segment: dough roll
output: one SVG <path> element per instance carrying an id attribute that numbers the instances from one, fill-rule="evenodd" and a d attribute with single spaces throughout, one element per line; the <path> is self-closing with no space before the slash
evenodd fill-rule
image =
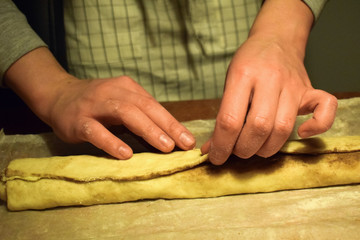
<path id="1" fill-rule="evenodd" d="M 6 182 L 7 203 L 10 210 L 40 209 L 51 208 L 61 206 L 87 205 L 124 202 L 145 199 L 154 199 L 197 198 L 212 197 L 235 194 L 279 191 L 287 189 L 297 189 L 360 183 L 360 152 L 351 152 L 349 153 L 336 153 L 316 155 L 291 155 L 279 154 L 267 159 L 256 157 L 246 160 L 239 159 L 235 157 L 230 158 L 224 166 L 214 166 L 206 162 L 187 170 L 183 170 L 169 175 L 163 175 L 148 179 L 136 180 L 115 180 L 111 179 L 88 181 L 76 181 L 68 179 L 60 179 L 42 178 L 32 181 L 19 178 L 14 178 Z"/>

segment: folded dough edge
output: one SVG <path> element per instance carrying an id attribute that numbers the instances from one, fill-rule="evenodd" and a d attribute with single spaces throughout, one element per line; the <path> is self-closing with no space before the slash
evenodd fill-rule
<path id="1" fill-rule="evenodd" d="M 104 157 L 91 156 L 87 155 L 71 156 L 59 156 L 44 158 L 28 158 L 16 159 L 10 162 L 5 172 L 5 181 L 9 181 L 15 179 L 22 179 L 28 181 L 36 181 L 43 178 L 54 179 L 63 179 L 72 181 L 87 182 L 102 180 L 111 180 L 124 181 L 148 179 L 170 174 L 188 169 L 198 165 L 207 160 L 207 155 L 202 155 L 200 149 L 185 151 L 178 151 L 166 154 L 164 153 L 142 153 L 134 154 L 132 158 L 128 160 L 117 160 Z"/>

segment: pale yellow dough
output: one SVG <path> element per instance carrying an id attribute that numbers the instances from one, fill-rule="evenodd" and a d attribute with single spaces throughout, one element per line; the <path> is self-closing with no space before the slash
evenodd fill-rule
<path id="1" fill-rule="evenodd" d="M 214 166 L 207 162 L 207 155 L 202 155 L 199 149 L 163 154 L 146 153 L 136 154 L 132 159 L 125 161 L 89 156 L 78 156 L 39 158 L 29 158 L 13 160 L 9 165 L 2 180 L 5 184 L 0 184 L 0 198 L 6 199 L 9 210 L 43 209 L 61 206 L 102 204 L 146 199 L 169 198 L 192 198 L 211 197 L 234 194 L 278 191 L 278 190 L 306 188 L 345 184 L 360 183 L 360 151 L 359 136 L 345 138 L 341 137 L 293 141 L 284 146 L 283 150 L 292 153 L 326 153 L 328 154 L 309 155 L 279 154 L 267 159 L 256 157 L 244 160 L 232 157 L 222 166 Z M 328 153 L 330 152 L 345 152 L 343 153 Z"/>
<path id="2" fill-rule="evenodd" d="M 177 151 L 170 154 L 160 153 L 142 153 L 134 154 L 130 160 L 118 160 L 102 157 L 84 155 L 59 157 L 41 158 L 25 158 L 12 160 L 6 170 L 6 177 L 8 181 L 15 178 L 24 179 L 30 181 L 36 181 L 42 178 L 59 179 L 66 179 L 74 181 L 85 182 L 100 180 L 134 180 L 147 179 L 169 174 L 193 167 L 207 160 L 207 155 L 202 155 L 200 149 L 195 149 L 188 151 Z"/>
<path id="3" fill-rule="evenodd" d="M 247 161 L 236 159 L 231 159 L 223 166 L 213 166 L 209 164 L 204 164 L 189 170 L 147 180 L 121 181 L 106 180 L 89 182 L 77 182 L 55 179 L 42 179 L 34 182 L 17 179 L 7 182 L 8 206 L 9 210 L 41 209 L 62 206 L 114 203 L 144 199 L 153 199 L 164 198 L 168 199 L 179 198 L 192 198 L 213 197 L 234 194 L 277 191 L 287 189 L 296 189 L 356 183 L 360 182 L 360 151 L 351 153 L 328 154 L 309 156 L 305 159 L 300 155 L 282 155 L 269 159 L 253 158 Z"/>

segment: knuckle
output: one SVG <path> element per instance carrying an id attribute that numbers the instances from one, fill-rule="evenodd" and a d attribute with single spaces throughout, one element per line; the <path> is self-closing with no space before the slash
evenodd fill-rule
<path id="1" fill-rule="evenodd" d="M 274 130 L 277 134 L 281 136 L 285 136 L 290 135 L 293 129 L 293 125 L 291 121 L 283 121 L 279 120 L 278 122 L 277 120 L 274 126 Z"/>
<path id="2" fill-rule="evenodd" d="M 131 77 L 124 75 L 122 76 L 120 76 L 119 79 L 120 80 L 125 83 L 132 84 L 136 83 Z"/>
<path id="3" fill-rule="evenodd" d="M 153 98 L 149 96 L 144 96 L 142 95 L 137 98 L 137 106 L 138 106 L 146 111 L 152 111 L 158 107 L 156 103 L 158 103 Z"/>
<path id="4" fill-rule="evenodd" d="M 338 105 L 338 101 L 336 97 L 330 94 L 329 93 L 328 102 L 330 106 L 331 106 L 335 109 L 337 109 Z"/>
<path id="5" fill-rule="evenodd" d="M 84 120 L 80 121 L 79 121 L 77 125 L 76 130 L 77 131 L 76 135 L 83 140 L 89 140 L 93 134 L 93 127 L 90 121 Z"/>
<path id="6" fill-rule="evenodd" d="M 126 88 L 130 89 L 135 90 L 139 85 L 135 80 L 128 76 L 124 75 L 125 76 L 121 76 L 116 79 L 118 82 L 116 83 L 120 85 L 124 88 Z"/>
<path id="7" fill-rule="evenodd" d="M 239 127 L 241 123 L 240 124 L 240 120 L 236 117 L 230 114 L 223 114 L 217 117 L 216 123 L 219 127 L 220 128 L 225 131 L 230 132 L 238 130 Z"/>
<path id="8" fill-rule="evenodd" d="M 116 100 L 112 99 L 108 99 L 105 104 L 108 108 L 109 112 L 116 116 L 118 113 L 120 109 L 120 102 Z"/>
<path id="9" fill-rule="evenodd" d="M 97 97 L 98 96 L 102 97 L 105 94 L 109 93 L 113 88 L 114 87 L 112 82 L 110 81 L 101 81 L 95 85 L 92 86 L 94 87 L 90 90 L 92 90 L 90 94 L 93 96 Z"/>
<path id="10" fill-rule="evenodd" d="M 258 116 L 254 118 L 254 119 L 250 124 L 254 132 L 257 136 L 266 136 L 270 134 L 272 130 L 273 126 L 271 122 L 268 118 Z"/>
<path id="11" fill-rule="evenodd" d="M 135 83 L 135 81 L 130 77 L 126 75 L 121 75 L 123 76 L 119 76 L 107 79 L 109 81 L 105 81 L 104 83 L 108 83 L 113 86 L 114 85 L 126 85 Z"/>
<path id="12" fill-rule="evenodd" d="M 319 94 L 319 96 L 321 96 L 322 101 L 327 105 L 335 109 L 337 108 L 338 104 L 338 99 L 333 95 L 325 91 L 316 89 L 315 92 Z"/>

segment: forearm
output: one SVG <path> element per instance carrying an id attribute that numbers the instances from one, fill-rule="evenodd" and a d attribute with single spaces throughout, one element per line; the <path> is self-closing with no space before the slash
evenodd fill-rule
<path id="1" fill-rule="evenodd" d="M 255 21 L 249 34 L 249 38 L 255 36 L 271 42 L 275 41 L 281 45 L 284 44 L 289 44 L 296 53 L 302 58 L 304 58 L 307 40 L 314 20 L 314 16 L 310 8 L 301 0 L 266 0 L 259 13 Z"/>
<path id="2" fill-rule="evenodd" d="M 46 47 L 41 47 L 31 51 L 23 56 L 9 67 L 4 76 L 5 84 L 16 92 L 37 115 L 44 121 L 48 123 L 48 117 L 50 109 L 55 100 L 69 80 L 73 79 L 60 65 Z"/>
<path id="3" fill-rule="evenodd" d="M 3 85 L 3 80 L 4 74 L 11 65 L 25 54 L 34 49 L 46 45 L 41 39 L 31 28 L 27 22 L 26 17 L 19 11 L 14 3 L 10 0 L 2 0 L 0 3 L 0 57 L 0 85 Z"/>

